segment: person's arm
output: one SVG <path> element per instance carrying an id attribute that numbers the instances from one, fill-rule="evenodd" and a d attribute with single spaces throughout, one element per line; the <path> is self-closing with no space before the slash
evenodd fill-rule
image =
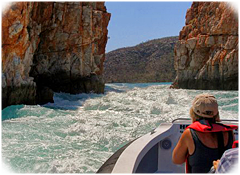
<path id="1" fill-rule="evenodd" d="M 189 137 L 191 134 L 189 129 L 188 129 L 184 131 L 177 144 L 173 151 L 172 158 L 172 160 L 174 164 L 181 164 L 185 162 L 188 152 L 188 143 Z"/>

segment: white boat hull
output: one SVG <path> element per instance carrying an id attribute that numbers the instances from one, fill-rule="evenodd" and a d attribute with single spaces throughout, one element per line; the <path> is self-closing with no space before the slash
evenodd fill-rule
<path id="1" fill-rule="evenodd" d="M 172 152 L 176 145 L 181 135 L 186 127 L 191 124 L 191 120 L 185 119 L 180 119 L 173 121 L 173 123 L 163 123 L 157 128 L 151 132 L 133 141 L 121 149 L 112 156 L 98 171 L 98 173 L 185 173 L 185 164 L 177 165 L 172 163 Z M 237 120 L 233 121 L 224 121 L 225 124 L 238 124 Z M 234 131 L 236 139 L 238 139 L 238 130 Z"/>

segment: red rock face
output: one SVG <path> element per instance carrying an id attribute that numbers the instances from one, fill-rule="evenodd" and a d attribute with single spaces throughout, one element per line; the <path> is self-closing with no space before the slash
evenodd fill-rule
<path id="1" fill-rule="evenodd" d="M 186 24 L 180 32 L 178 45 L 177 43 L 175 47 L 175 68 L 177 71 L 177 76 L 173 86 L 176 88 L 199 89 L 207 89 L 238 90 L 238 16 L 232 5 L 225 2 L 194 2 L 191 7 L 187 12 L 186 17 Z"/>
<path id="2" fill-rule="evenodd" d="M 53 94 L 49 91 L 59 91 L 73 93 L 88 92 L 92 91 L 99 93 L 104 92 L 104 84 L 102 79 L 103 67 L 103 63 L 105 56 L 105 49 L 107 41 L 107 26 L 111 16 L 107 12 L 103 2 L 17 2 L 11 4 L 9 9 L 4 11 L 2 17 L 2 77 L 3 101 L 3 106 L 22 103 L 29 104 L 42 103 L 52 101 L 52 97 L 44 97 L 42 101 L 39 94 L 44 94 L 43 89 L 48 91 L 46 94 Z M 16 100 L 20 92 L 22 97 Z"/>

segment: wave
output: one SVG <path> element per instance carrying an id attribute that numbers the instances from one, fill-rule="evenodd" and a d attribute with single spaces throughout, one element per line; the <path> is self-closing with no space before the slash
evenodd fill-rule
<path id="1" fill-rule="evenodd" d="M 15 172 L 24 173 L 93 173 L 119 148 L 130 141 L 140 136 L 149 132 L 163 122 L 169 122 L 179 117 L 189 118 L 189 111 L 193 98 L 198 94 L 205 92 L 211 93 L 216 96 L 219 102 L 219 110 L 222 118 L 233 119 L 238 118 L 238 91 L 206 91 L 175 89 L 169 89 L 169 84 L 128 84 L 107 84 L 106 89 L 104 94 L 81 94 L 73 95 L 65 93 L 54 93 L 54 103 L 49 103 L 42 106 L 37 105 L 33 106 L 23 105 L 12 106 L 4 109 L 2 115 L 4 119 L 2 123 L 2 154 L 4 162 L 10 166 Z"/>

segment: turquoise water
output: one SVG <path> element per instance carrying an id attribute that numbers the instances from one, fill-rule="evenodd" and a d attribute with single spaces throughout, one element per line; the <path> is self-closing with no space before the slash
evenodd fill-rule
<path id="1" fill-rule="evenodd" d="M 6 108 L 2 111 L 2 152 L 3 162 L 6 168 L 12 171 L 22 173 L 95 173 L 106 160 L 118 149 L 122 146 L 135 138 L 145 134 L 158 126 L 161 122 L 169 122 L 179 117 L 189 117 L 189 110 L 192 100 L 197 94 L 204 93 L 212 93 L 218 99 L 220 115 L 221 118 L 230 119 L 238 119 L 238 91 L 207 91 L 193 90 L 169 89 L 170 83 L 126 84 L 122 83 L 107 84 L 105 90 L 105 94 L 82 94 L 72 95 L 65 93 L 54 93 L 54 103 L 49 103 L 43 106 L 37 105 L 32 106 L 28 105 L 17 105 Z"/>

